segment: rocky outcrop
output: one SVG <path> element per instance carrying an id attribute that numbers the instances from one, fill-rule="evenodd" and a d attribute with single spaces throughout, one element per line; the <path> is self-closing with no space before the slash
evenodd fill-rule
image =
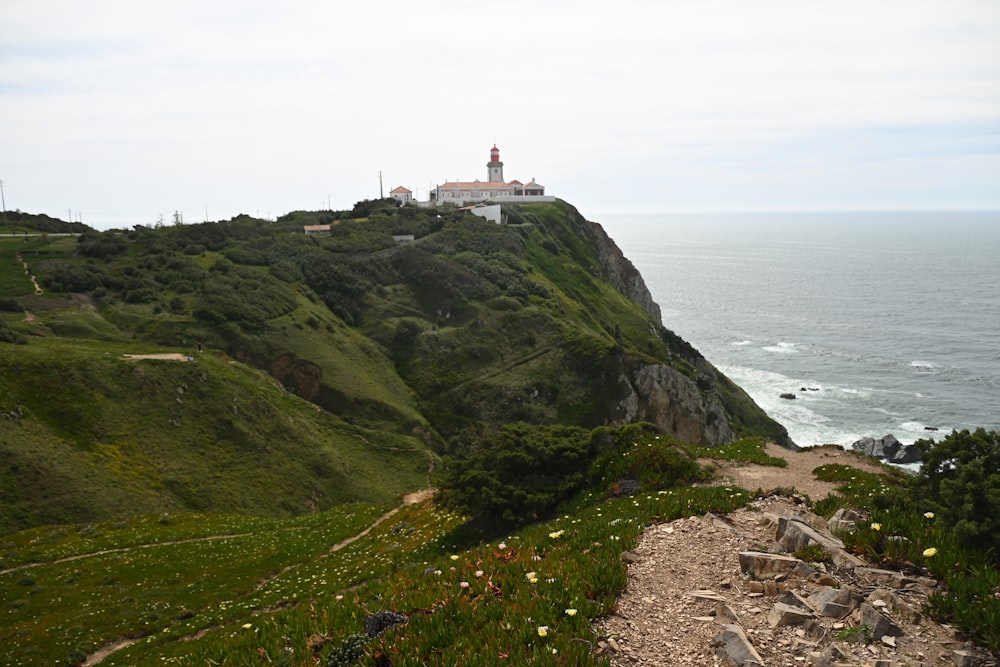
<path id="1" fill-rule="evenodd" d="M 732 441 L 734 436 L 727 419 L 725 409 L 717 396 L 700 391 L 696 383 L 678 371 L 668 366 L 656 364 L 642 365 L 629 376 L 622 376 L 621 381 L 627 389 L 627 395 L 619 403 L 620 423 L 625 424 L 640 421 L 647 421 L 656 425 L 663 431 L 687 442 L 709 446 L 716 446 Z"/>
<path id="2" fill-rule="evenodd" d="M 658 322 L 662 322 L 660 308 L 653 298 L 640 273 L 635 267 L 631 261 L 626 258 L 621 250 L 608 235 L 600 224 L 589 222 L 587 228 L 590 236 L 594 242 L 598 252 L 598 257 L 612 284 L 619 292 L 639 305 Z"/>
<path id="3" fill-rule="evenodd" d="M 920 461 L 920 451 L 914 444 L 904 445 L 890 433 L 879 439 L 868 437 L 863 438 L 853 443 L 850 448 L 866 455 L 896 464 L 915 463 Z"/>

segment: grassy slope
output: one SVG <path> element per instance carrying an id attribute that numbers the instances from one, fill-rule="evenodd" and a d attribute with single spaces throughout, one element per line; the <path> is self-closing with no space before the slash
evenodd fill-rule
<path id="1" fill-rule="evenodd" d="M 423 443 L 412 437 L 351 425 L 282 390 L 266 375 L 212 354 L 199 355 L 195 363 L 152 360 L 125 362 L 121 354 L 160 351 L 146 346 L 35 338 L 30 345 L 0 347 L 0 409 L 11 410 L 24 405 L 25 419 L 0 422 L 0 533 L 33 524 L 91 520 L 161 510 L 245 511 L 281 517 L 354 500 L 385 502 L 424 485 L 429 454 Z"/>

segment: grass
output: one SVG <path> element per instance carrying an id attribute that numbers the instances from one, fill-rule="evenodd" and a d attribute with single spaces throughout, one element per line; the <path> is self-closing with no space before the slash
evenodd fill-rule
<path id="1" fill-rule="evenodd" d="M 5 424 L 0 440 L 0 534 L 45 523 L 86 522 L 164 511 L 245 512 L 268 516 L 286 516 L 353 501 L 392 502 L 404 493 L 424 486 L 432 455 L 425 444 L 414 436 L 351 424 L 287 392 L 261 372 L 212 354 L 199 355 L 194 363 L 152 360 L 125 362 L 122 353 L 180 351 L 174 348 L 37 338 L 25 346 L 0 346 L 0 409 L 11 410 L 22 405 L 26 418 Z"/>
<path id="2" fill-rule="evenodd" d="M 0 575 L 0 596 L 7 601 L 0 628 L 0 661 L 9 665 L 72 664 L 107 643 L 129 637 L 137 642 L 107 657 L 106 665 L 197 664 L 246 665 L 279 660 L 288 665 L 313 665 L 313 646 L 321 660 L 353 634 L 363 633 L 365 616 L 388 609 L 408 616 L 408 622 L 364 643 L 369 659 L 381 652 L 395 665 L 447 664 L 492 665 L 503 659 L 512 664 L 604 664 L 593 652 L 596 640 L 590 621 L 609 612 L 627 577 L 620 553 L 635 546 L 644 525 L 710 511 L 727 512 L 743 504 L 743 497 L 721 488 L 692 488 L 603 501 L 584 495 L 578 511 L 501 537 L 471 533 L 462 517 L 428 502 L 403 509 L 353 543 L 331 552 L 331 545 L 371 524 L 383 509 L 372 505 L 354 505 L 307 517 L 277 521 L 198 515 L 141 518 L 127 523 L 40 529 L 5 538 L 5 557 L 11 562 L 41 561 L 38 565 Z M 100 555 L 111 544 L 120 550 Z"/>

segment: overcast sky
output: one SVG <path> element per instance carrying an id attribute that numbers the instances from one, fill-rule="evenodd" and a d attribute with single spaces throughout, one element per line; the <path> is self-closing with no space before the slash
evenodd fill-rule
<path id="1" fill-rule="evenodd" d="M 4 0 L 0 13 L 0 172 L 7 208 L 73 218 L 101 228 L 153 223 L 181 211 L 186 222 L 226 219 L 241 212 L 273 218 L 294 209 L 347 208 L 360 199 L 378 197 L 380 171 L 385 192 L 404 184 L 423 200 L 434 183 L 485 178 L 490 147 L 499 146 L 507 180 L 536 178 L 550 193 L 574 203 L 585 216 L 678 210 L 953 208 L 1000 208 L 1000 2 L 955 0 L 726 0 L 427 2 L 108 0 Z"/>

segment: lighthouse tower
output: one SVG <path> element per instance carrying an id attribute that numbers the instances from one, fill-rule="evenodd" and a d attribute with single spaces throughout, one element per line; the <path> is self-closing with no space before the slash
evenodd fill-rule
<path id="1" fill-rule="evenodd" d="M 490 161 L 487 165 L 488 169 L 488 182 L 493 183 L 504 183 L 503 172 L 503 162 L 500 161 L 499 154 L 499 149 L 494 145 L 491 150 Z"/>

